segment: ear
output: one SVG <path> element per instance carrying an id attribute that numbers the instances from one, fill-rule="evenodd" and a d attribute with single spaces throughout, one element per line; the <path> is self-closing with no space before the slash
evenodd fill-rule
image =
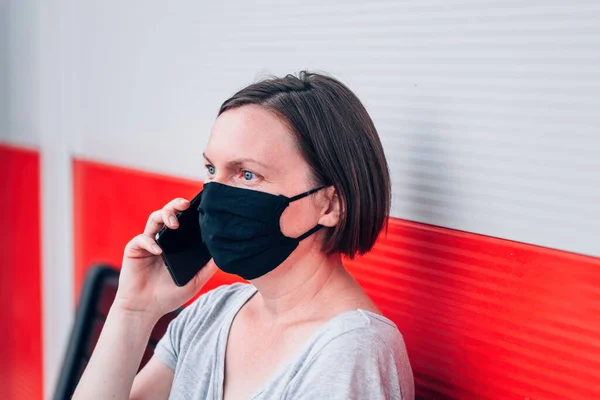
<path id="1" fill-rule="evenodd" d="M 340 216 L 341 204 L 340 198 L 337 193 L 334 187 L 330 186 L 323 191 L 324 198 L 323 205 L 320 218 L 318 224 L 322 225 L 326 227 L 333 227 L 337 225 L 339 221 Z"/>

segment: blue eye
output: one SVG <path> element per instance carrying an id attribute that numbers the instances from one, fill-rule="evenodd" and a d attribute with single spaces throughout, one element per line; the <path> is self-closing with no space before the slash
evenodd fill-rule
<path id="1" fill-rule="evenodd" d="M 243 171 L 244 175 L 244 179 L 247 181 L 249 181 L 255 178 L 255 174 L 253 172 L 249 171 Z"/>
<path id="2" fill-rule="evenodd" d="M 211 165 L 207 165 L 207 170 L 209 175 L 214 175 L 215 171 L 216 173 L 215 167 Z"/>

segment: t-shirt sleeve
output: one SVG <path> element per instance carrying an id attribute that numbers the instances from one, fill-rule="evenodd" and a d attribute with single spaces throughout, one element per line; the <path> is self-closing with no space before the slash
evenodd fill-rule
<path id="1" fill-rule="evenodd" d="M 158 343 L 154 351 L 154 356 L 161 361 L 171 369 L 175 371 L 179 355 L 180 347 L 185 328 L 191 316 L 194 312 L 194 308 L 198 307 L 199 298 L 198 300 L 187 307 L 174 319 L 169 324 L 165 333 Z"/>
<path id="2" fill-rule="evenodd" d="M 365 329 L 358 329 L 341 335 L 333 339 L 326 345 L 319 352 L 295 379 L 291 384 L 287 399 L 310 399 L 347 400 L 370 399 L 368 400 L 389 399 L 414 400 L 414 384 L 403 342 L 400 347 L 391 346 L 375 333 Z"/>

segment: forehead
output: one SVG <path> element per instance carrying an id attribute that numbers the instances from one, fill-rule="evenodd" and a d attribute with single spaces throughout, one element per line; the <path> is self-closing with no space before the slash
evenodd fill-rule
<path id="1" fill-rule="evenodd" d="M 223 163 L 234 159 L 250 157 L 262 162 L 272 165 L 277 168 L 302 159 L 292 134 L 288 127 L 276 114 L 256 105 L 248 105 L 226 111 L 218 117 L 212 129 L 206 151 L 207 156 L 212 159 L 217 158 Z"/>

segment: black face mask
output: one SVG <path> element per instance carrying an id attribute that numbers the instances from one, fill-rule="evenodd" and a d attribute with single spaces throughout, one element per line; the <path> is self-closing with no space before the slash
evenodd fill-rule
<path id="1" fill-rule="evenodd" d="M 273 270 L 286 260 L 302 240 L 321 229 L 323 225 L 318 225 L 296 239 L 287 237 L 280 231 L 280 217 L 290 203 L 305 197 L 322 189 L 323 186 L 290 198 L 284 196 L 224 185 L 216 182 L 211 182 L 204 185 L 201 202 L 198 209 L 202 238 L 218 267 L 225 272 L 238 275 L 247 280 L 258 278 Z"/>

